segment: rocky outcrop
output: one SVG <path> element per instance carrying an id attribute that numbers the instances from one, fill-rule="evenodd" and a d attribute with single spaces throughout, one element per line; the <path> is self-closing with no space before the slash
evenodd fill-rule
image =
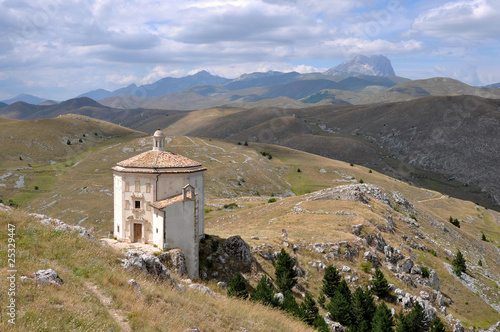
<path id="1" fill-rule="evenodd" d="M 172 249 L 163 254 L 158 255 L 158 259 L 169 269 L 173 270 L 177 275 L 184 276 L 188 274 L 184 255 L 181 249 Z"/>
<path id="2" fill-rule="evenodd" d="M 46 269 L 48 270 L 40 270 L 36 272 L 33 274 L 26 276 L 21 276 L 21 280 L 30 280 L 28 279 L 34 280 L 37 284 L 48 285 L 52 285 L 59 286 L 63 284 L 63 281 L 54 270 L 50 269 Z"/>
<path id="3" fill-rule="evenodd" d="M 142 272 L 143 274 L 151 276 L 158 280 L 167 281 L 171 283 L 176 286 L 179 286 L 173 277 L 164 265 L 160 262 L 159 258 L 151 255 L 148 255 L 140 251 L 131 250 L 126 253 L 126 259 L 122 259 L 122 266 L 127 269 L 132 270 L 137 270 Z"/>
<path id="4" fill-rule="evenodd" d="M 250 247 L 244 240 L 242 240 L 240 236 L 234 236 L 227 238 L 222 247 L 222 251 L 231 257 L 232 257 L 238 261 L 244 263 L 250 263 L 252 258 Z"/>
<path id="5" fill-rule="evenodd" d="M 214 292 L 209 288 L 205 286 L 200 284 L 195 283 L 190 285 L 189 284 L 189 288 L 194 289 L 202 293 L 210 296 L 214 296 Z"/>
<path id="6" fill-rule="evenodd" d="M 78 233 L 78 235 L 92 241 L 97 241 L 94 236 L 91 235 L 89 231 L 88 231 L 83 227 L 75 225 L 69 225 L 59 219 L 51 218 L 45 215 L 41 214 L 32 213 L 28 215 L 35 217 L 40 223 L 47 225 L 53 226 L 56 231 L 69 232 L 73 232 Z"/>

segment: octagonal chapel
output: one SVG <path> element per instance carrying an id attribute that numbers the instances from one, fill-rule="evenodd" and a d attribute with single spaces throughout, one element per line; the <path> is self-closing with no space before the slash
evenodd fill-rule
<path id="1" fill-rule="evenodd" d="M 204 235 L 204 172 L 206 168 L 199 163 L 177 154 L 165 150 L 165 136 L 161 130 L 157 130 L 153 137 L 153 149 L 118 163 L 112 168 L 114 180 L 114 234 L 116 238 L 123 241 L 153 244 L 163 249 L 180 248 L 185 255 L 188 272 L 191 277 L 199 277 L 199 241 Z"/>

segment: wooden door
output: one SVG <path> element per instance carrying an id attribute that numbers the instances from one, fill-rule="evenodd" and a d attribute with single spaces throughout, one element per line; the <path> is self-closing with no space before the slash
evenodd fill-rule
<path id="1" fill-rule="evenodd" d="M 142 238 L 142 224 L 134 223 L 134 242 L 141 242 Z"/>

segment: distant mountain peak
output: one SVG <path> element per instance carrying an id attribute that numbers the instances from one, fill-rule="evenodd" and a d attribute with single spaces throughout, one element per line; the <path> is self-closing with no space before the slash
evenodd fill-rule
<path id="1" fill-rule="evenodd" d="M 364 55 L 359 55 L 351 59 L 346 61 L 337 66 L 332 68 L 324 73 L 328 75 L 333 75 L 337 73 L 360 73 L 365 75 L 376 76 L 395 76 L 395 73 L 392 67 L 391 63 L 389 59 L 383 55 L 374 55 L 369 57 Z"/>

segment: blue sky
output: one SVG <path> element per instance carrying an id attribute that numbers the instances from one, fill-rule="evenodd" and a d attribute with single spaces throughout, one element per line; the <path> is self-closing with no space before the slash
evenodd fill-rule
<path id="1" fill-rule="evenodd" d="M 231 78 L 250 72 L 271 70 L 309 72 L 325 70 L 359 54 L 369 55 L 382 54 L 390 58 L 397 75 L 414 79 L 445 76 L 457 79 L 472 85 L 483 85 L 500 82 L 500 0 L 461 0 L 457 1 L 425 0 L 418 1 L 390 0 L 241 0 L 171 0 L 167 1 L 63 0 L 24 1 L 20 0 L 0 0 L 0 99 L 6 99 L 21 93 L 28 93 L 55 100 L 64 100 L 93 89 L 102 88 L 113 90 L 133 83 L 140 84 L 151 83 L 166 76 L 181 77 L 204 69 L 213 74 Z"/>

